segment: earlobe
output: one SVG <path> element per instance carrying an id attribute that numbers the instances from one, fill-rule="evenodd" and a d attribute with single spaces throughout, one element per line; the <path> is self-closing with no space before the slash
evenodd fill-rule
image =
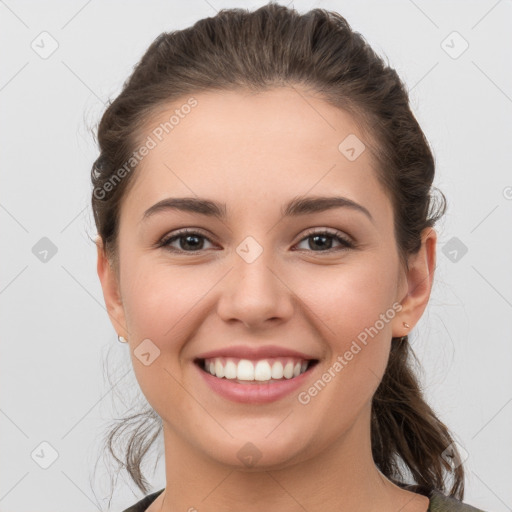
<path id="1" fill-rule="evenodd" d="M 107 256 L 101 238 L 97 237 L 96 241 L 97 251 L 97 272 L 102 288 L 105 303 L 108 314 L 112 324 L 118 336 L 128 337 L 128 332 L 126 326 L 125 315 L 120 293 L 118 279 L 114 268 Z"/>
<path id="2" fill-rule="evenodd" d="M 421 317 L 428 303 L 433 283 L 434 273 L 436 262 L 436 251 L 437 233 L 433 228 L 429 227 L 423 230 L 421 237 L 421 246 L 418 252 L 410 256 L 408 261 L 409 265 L 406 276 L 407 286 L 407 294 L 401 301 L 402 309 L 393 326 L 393 337 L 399 337 L 407 335 Z M 410 327 L 405 327 L 404 322 Z"/>

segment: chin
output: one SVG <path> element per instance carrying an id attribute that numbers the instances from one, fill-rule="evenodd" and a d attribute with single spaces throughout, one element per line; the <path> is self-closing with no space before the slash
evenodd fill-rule
<path id="1" fill-rule="evenodd" d="M 268 470 L 277 470 L 285 468 L 307 458 L 304 453 L 305 446 L 304 440 L 278 439 L 272 439 L 272 434 L 266 437 L 262 434 L 261 436 L 244 436 L 245 439 L 235 438 L 224 444 L 217 441 L 206 450 L 205 454 L 218 463 L 222 464 L 243 472 L 256 472 Z M 210 450 L 212 446 L 216 447 L 215 451 Z"/>

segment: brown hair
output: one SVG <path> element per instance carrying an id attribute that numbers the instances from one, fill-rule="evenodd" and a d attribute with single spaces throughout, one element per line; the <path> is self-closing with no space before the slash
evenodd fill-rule
<path id="1" fill-rule="evenodd" d="M 262 92 L 272 87 L 299 85 L 318 94 L 330 104 L 351 112 L 365 132 L 378 164 L 378 177 L 388 193 L 393 206 L 396 243 L 403 265 L 407 268 L 407 257 L 420 249 L 423 228 L 432 227 L 446 211 L 445 195 L 436 196 L 432 185 L 435 171 L 434 159 L 428 143 L 409 106 L 408 94 L 396 71 L 387 65 L 340 14 L 317 8 L 301 15 L 295 10 L 272 2 L 252 12 L 245 9 L 222 9 L 216 16 L 199 20 L 189 28 L 159 35 L 149 47 L 124 85 L 122 91 L 106 110 L 98 127 L 99 156 L 92 168 L 92 207 L 98 233 L 113 264 L 117 261 L 116 241 L 121 200 L 126 194 L 134 173 L 129 172 L 105 194 L 105 186 L 130 159 L 141 141 L 152 115 L 170 103 L 204 90 L 229 90 L 243 88 Z M 406 336 L 393 339 L 387 367 L 382 380 L 372 399 L 371 438 L 373 458 L 378 469 L 397 485 L 406 485 L 404 470 L 410 473 L 416 484 L 447 493 L 445 476 L 454 477 L 449 495 L 462 500 L 464 495 L 464 472 L 462 464 L 452 466 L 446 461 L 445 452 L 453 442 L 450 432 L 425 401 L 414 372 L 408 340 Z M 140 468 L 143 459 L 156 436 L 162 420 L 149 408 L 138 415 L 126 418 L 109 433 L 106 446 L 140 489 L 147 494 L 148 487 Z M 113 442 L 133 419 L 137 422 L 120 460 L 114 453 Z M 147 433 L 152 427 L 156 434 L 149 438 Z M 457 448 L 453 445 L 453 455 L 458 459 Z"/>

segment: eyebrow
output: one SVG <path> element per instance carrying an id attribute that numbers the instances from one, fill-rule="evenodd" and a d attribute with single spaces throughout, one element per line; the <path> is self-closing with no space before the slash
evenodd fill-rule
<path id="1" fill-rule="evenodd" d="M 331 209 L 344 207 L 361 212 L 373 222 L 375 222 L 370 212 L 363 206 L 348 198 L 339 196 L 309 196 L 311 197 L 298 196 L 289 201 L 281 210 L 282 217 L 292 217 L 331 210 Z M 227 210 L 225 204 L 206 199 L 191 197 L 184 197 L 182 198 L 167 198 L 158 202 L 145 211 L 142 218 L 142 222 L 155 214 L 163 211 L 176 210 L 194 213 L 217 218 L 221 220 L 227 218 Z"/>

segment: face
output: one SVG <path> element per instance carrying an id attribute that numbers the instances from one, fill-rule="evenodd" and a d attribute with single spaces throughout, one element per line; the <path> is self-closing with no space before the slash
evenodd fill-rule
<path id="1" fill-rule="evenodd" d="M 393 210 L 387 193 L 379 184 L 370 145 L 350 115 L 301 90 L 282 88 L 255 94 L 248 92 L 210 92 L 193 95 L 198 104 L 159 140 L 151 131 L 167 120 L 182 103 L 174 104 L 151 119 L 143 139 L 150 135 L 156 143 L 139 165 L 133 185 L 122 202 L 119 230 L 119 281 L 99 253 L 98 271 L 115 330 L 129 339 L 134 372 L 144 395 L 162 419 L 167 439 L 194 456 L 238 467 L 246 465 L 247 456 L 258 457 L 258 466 L 277 468 L 308 459 L 337 444 L 357 422 L 368 426 L 371 400 L 386 368 L 392 337 L 407 334 L 403 320 L 411 326 L 420 318 L 430 290 L 428 267 L 433 265 L 433 229 L 409 275 L 400 267 L 393 226 Z M 198 211 L 155 204 L 174 197 L 217 202 L 221 215 L 211 215 L 207 206 Z M 322 197 L 346 199 L 328 208 L 317 202 L 287 205 L 295 199 L 312 200 Z M 289 367 L 306 371 L 287 379 Z M 210 374 L 210 361 L 218 375 L 229 374 L 234 379 Z"/>

